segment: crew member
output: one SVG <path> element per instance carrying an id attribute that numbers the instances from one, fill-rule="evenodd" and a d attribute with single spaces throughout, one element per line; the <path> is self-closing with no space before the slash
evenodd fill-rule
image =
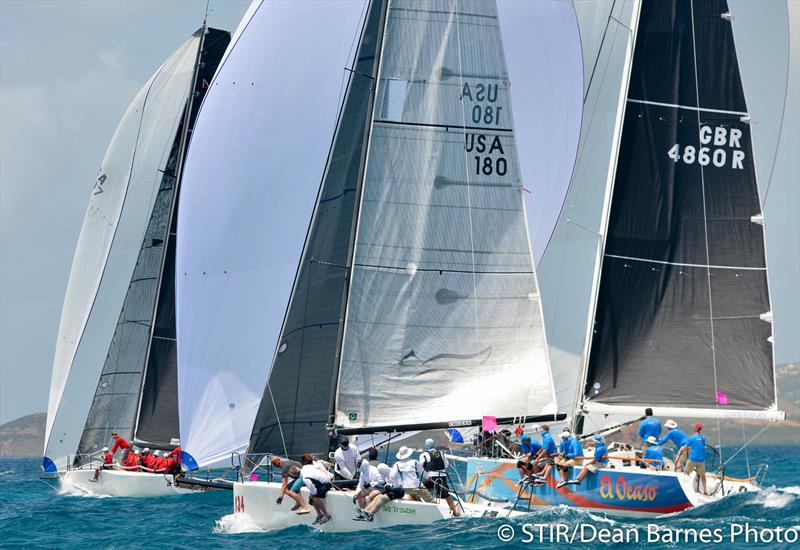
<path id="1" fill-rule="evenodd" d="M 113 469 L 113 456 L 109 451 L 109 447 L 104 447 L 101 452 L 103 453 L 103 460 L 102 465 L 95 470 L 95 476 L 88 481 L 97 482 L 100 474 L 101 469 Z"/>
<path id="2" fill-rule="evenodd" d="M 394 468 L 390 468 L 386 465 L 381 463 L 377 466 L 379 474 L 385 482 L 380 493 L 371 500 L 364 509 L 361 517 L 353 518 L 356 520 L 364 519 L 368 521 L 373 521 L 375 515 L 382 509 L 383 505 L 391 500 L 402 499 L 405 493 L 401 476 L 398 470 Z M 400 448 L 405 450 L 405 447 Z"/>
<path id="3" fill-rule="evenodd" d="M 541 472 L 541 479 L 546 479 L 555 463 L 555 459 L 558 455 L 558 448 L 549 431 L 551 426 L 545 424 L 541 426 L 542 434 L 541 433 L 542 444 L 542 449 L 537 456 L 537 466 Z"/>
<path id="4" fill-rule="evenodd" d="M 663 452 L 661 447 L 658 443 L 656 436 L 649 436 L 646 441 L 648 445 L 643 456 L 644 462 L 644 466 L 649 469 L 661 470 L 663 467 Z"/>
<path id="5" fill-rule="evenodd" d="M 166 457 L 158 450 L 154 452 L 153 469 L 156 473 L 164 473 L 166 469 Z"/>
<path id="6" fill-rule="evenodd" d="M 604 437 L 601 435 L 595 435 L 591 437 L 595 444 L 595 450 L 592 458 L 584 461 L 584 465 L 579 473 L 577 478 L 569 481 L 568 484 L 580 484 L 589 473 L 597 473 L 600 469 L 608 466 L 608 450 L 605 444 Z"/>
<path id="7" fill-rule="evenodd" d="M 181 455 L 180 447 L 176 447 L 166 455 L 166 472 L 175 475 L 180 473 Z"/>
<path id="8" fill-rule="evenodd" d="M 688 438 L 684 432 L 678 428 L 677 423 L 671 419 L 665 423 L 665 427 L 669 430 L 665 436 L 659 441 L 659 445 L 663 446 L 667 442 L 672 441 L 678 451 L 675 461 L 675 471 L 680 471 L 687 457 L 688 447 L 684 447 Z"/>
<path id="9" fill-rule="evenodd" d="M 326 495 L 332 486 L 331 481 L 333 476 L 325 469 L 315 464 L 314 457 L 308 453 L 302 456 L 301 463 L 302 463 L 301 476 L 311 495 L 309 501 L 318 514 L 313 524 L 323 524 L 331 520 L 331 516 L 327 509 L 325 501 Z"/>
<path id="10" fill-rule="evenodd" d="M 535 474 L 539 474 L 540 468 L 536 459 L 543 447 L 538 441 L 534 441 L 529 434 L 523 434 L 520 440 L 520 448 L 522 456 L 520 458 L 521 461 L 532 465 L 531 472 Z"/>
<path id="11" fill-rule="evenodd" d="M 143 448 L 141 455 L 141 464 L 144 469 L 151 471 L 154 469 L 154 457 L 149 448 Z"/>
<path id="12" fill-rule="evenodd" d="M 129 452 L 124 465 L 124 469 L 130 471 L 137 471 L 140 465 L 139 454 L 139 450 L 134 450 L 133 452 Z"/>
<path id="13" fill-rule="evenodd" d="M 111 433 L 114 443 L 112 447 L 110 452 L 113 457 L 117 450 L 122 451 L 118 462 L 124 465 L 124 462 L 130 449 L 130 444 L 115 431 Z"/>
<path id="14" fill-rule="evenodd" d="M 445 499 L 454 517 L 460 516 L 460 513 L 448 489 L 447 476 L 446 472 L 449 465 L 446 457 L 443 452 L 435 447 L 435 443 L 433 439 L 426 439 L 425 444 L 425 450 L 420 456 L 419 461 L 423 469 L 426 473 L 425 487 L 436 497 Z"/>
<path id="15" fill-rule="evenodd" d="M 647 439 L 649 436 L 653 436 L 657 439 L 661 436 L 662 428 L 660 421 L 653 416 L 653 412 L 651 408 L 645 408 L 645 419 L 641 422 L 637 433 L 643 442 L 643 451 L 648 447 Z"/>
<path id="16" fill-rule="evenodd" d="M 697 473 L 698 480 L 701 494 L 706 494 L 706 486 L 705 451 L 706 439 L 702 432 L 702 425 L 698 423 L 694 425 L 694 434 L 688 438 L 683 448 L 687 448 L 688 452 L 688 461 L 685 468 L 686 475 L 690 475 L 693 471 Z"/>
<path id="17" fill-rule="evenodd" d="M 310 510 L 299 493 L 303 482 L 300 478 L 299 473 L 302 466 L 299 462 L 275 456 L 273 456 L 271 462 L 274 467 L 280 468 L 282 481 L 280 492 L 275 504 L 281 505 L 284 495 L 287 495 L 297 503 L 290 509 L 299 515 L 310 513 Z"/>
<path id="18" fill-rule="evenodd" d="M 361 520 L 366 518 L 363 513 L 364 509 L 367 504 L 367 500 L 375 497 L 380 494 L 381 490 L 386 483 L 379 471 L 378 449 L 372 446 L 368 451 L 368 459 L 363 461 L 359 467 L 360 473 L 357 486 L 355 491 L 354 500 L 355 509 L 358 515 L 354 520 Z"/>
<path id="19" fill-rule="evenodd" d="M 583 449 L 579 440 L 571 434 L 569 428 L 565 428 L 560 435 L 562 442 L 559 449 L 559 458 L 557 465 L 561 476 L 561 480 L 556 487 L 561 488 L 567 483 L 571 469 L 576 466 L 582 465 L 583 461 Z"/>
<path id="20" fill-rule="evenodd" d="M 434 498 L 425 487 L 421 485 L 421 481 L 424 471 L 419 461 L 412 459 L 413 449 L 402 445 L 396 454 L 397 460 L 391 470 L 391 476 L 399 476 L 403 488 L 405 493 L 405 498 L 409 500 L 420 500 L 426 502 L 435 502 Z"/>
<path id="21" fill-rule="evenodd" d="M 340 488 L 354 488 L 357 483 L 358 468 L 360 461 L 360 455 L 355 445 L 351 446 L 348 437 L 342 437 L 340 441 L 340 446 L 336 450 L 334 454 L 334 461 L 335 485 Z"/>

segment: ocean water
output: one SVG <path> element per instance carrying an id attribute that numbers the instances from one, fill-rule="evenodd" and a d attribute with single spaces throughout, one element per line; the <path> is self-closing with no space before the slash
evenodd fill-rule
<path id="1" fill-rule="evenodd" d="M 232 492 L 222 491 L 147 499 L 113 498 L 62 495 L 39 479 L 39 461 L 34 459 L 0 459 L 0 548 L 195 548 L 330 548 L 340 550 L 384 549 L 463 548 L 532 548 L 565 546 L 564 540 L 558 540 L 558 529 L 579 533 L 573 546 L 587 548 L 641 548 L 645 547 L 694 548 L 800 548 L 800 542 L 792 543 L 800 531 L 800 446 L 753 446 L 749 450 L 751 464 L 769 463 L 768 475 L 761 492 L 734 495 L 716 503 L 664 518 L 620 519 L 569 508 L 542 509 L 520 520 L 476 519 L 445 521 L 433 525 L 339 534 L 322 533 L 307 527 L 294 527 L 279 531 L 261 532 L 240 516 L 232 516 Z M 708 530 L 708 543 L 668 539 L 700 533 L 704 529 Z M 511 542 L 501 542 L 497 532 L 508 524 L 514 529 L 515 537 Z M 599 542 L 603 533 L 625 538 L 619 542 Z M 730 534 L 733 525 L 740 525 L 744 532 L 731 541 Z M 648 534 L 648 529 L 657 529 L 659 534 Z M 723 540 L 715 543 L 715 531 Z"/>

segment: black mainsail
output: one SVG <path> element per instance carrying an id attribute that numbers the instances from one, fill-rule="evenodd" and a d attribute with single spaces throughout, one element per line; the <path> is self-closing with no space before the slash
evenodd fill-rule
<path id="1" fill-rule="evenodd" d="M 645 405 L 668 408 L 673 416 L 727 416 L 778 417 L 771 340 L 771 319 L 762 218 L 752 154 L 749 120 L 727 5 L 724 0 L 679 0 L 642 3 L 607 230 L 584 391 L 584 410 L 628 414 Z"/>

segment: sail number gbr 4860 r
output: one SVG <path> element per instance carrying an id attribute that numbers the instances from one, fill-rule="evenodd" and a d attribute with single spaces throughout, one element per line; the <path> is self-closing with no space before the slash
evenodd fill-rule
<path id="1" fill-rule="evenodd" d="M 704 124 L 699 131 L 700 146 L 675 144 L 668 150 L 667 154 L 675 163 L 682 162 L 690 165 L 696 162 L 702 166 L 713 166 L 719 168 L 728 167 L 738 170 L 743 169 L 743 161 L 746 155 L 741 149 L 742 131 L 736 128 L 729 128 L 722 126 L 711 127 Z"/>

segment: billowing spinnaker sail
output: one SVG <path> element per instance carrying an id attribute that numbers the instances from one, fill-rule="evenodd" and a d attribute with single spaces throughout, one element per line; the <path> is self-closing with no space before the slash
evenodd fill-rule
<path id="1" fill-rule="evenodd" d="M 75 453 L 98 380 L 137 259 L 162 176 L 179 123 L 192 76 L 199 37 L 193 35 L 160 68 L 139 92 L 121 120 L 105 156 L 93 188 L 74 258 L 62 313 L 52 375 L 45 443 L 47 469 L 64 468 L 67 456 Z"/>
<path id="2" fill-rule="evenodd" d="M 497 0 L 501 36 L 505 45 L 505 55 L 511 81 L 510 92 L 513 100 L 515 136 L 530 238 L 535 264 L 539 265 L 553 232 L 564 202 L 574 167 L 580 133 L 583 104 L 583 61 L 578 23 L 572 2 L 561 0 Z"/>
<path id="3" fill-rule="evenodd" d="M 408 425 L 495 416 L 556 414 L 556 410 L 535 273 L 527 231 L 509 96 L 509 80 L 494 2 L 445 0 L 426 2 L 390 0 L 360 210 L 336 403 L 336 425 L 351 428 Z"/>
<path id="4" fill-rule="evenodd" d="M 581 385 L 581 367 L 585 362 L 584 351 L 597 263 L 602 252 L 605 195 L 613 176 L 633 45 L 633 30 L 638 19 L 637 1 L 579 2 L 575 4 L 583 46 L 585 97 L 578 157 L 566 201 L 550 243 L 537 267 L 537 275 L 540 286 L 552 369 L 559 409 L 569 411 L 574 410 L 577 386 Z"/>
<path id="5" fill-rule="evenodd" d="M 334 137 L 291 298 L 265 392 L 254 424 L 249 453 L 279 452 L 295 459 L 305 452 L 326 453 L 329 445 L 326 427 L 329 421 L 342 327 L 342 311 L 346 296 L 347 266 L 352 248 L 356 213 L 364 162 L 374 83 L 379 55 L 380 32 L 383 27 L 383 1 L 376 0 L 369 5 Z M 312 399 L 297 397 L 308 393 L 316 397 Z"/>
<path id="6" fill-rule="evenodd" d="M 198 115 L 185 166 L 179 210 L 176 266 L 180 425 L 182 445 L 199 465 L 229 464 L 231 452 L 246 449 L 271 364 L 319 185 L 335 124 L 343 75 L 364 5 L 352 2 L 302 3 L 304 2 L 254 2 L 235 34 Z M 318 34 L 321 27 L 326 29 L 324 40 Z"/>
<path id="7" fill-rule="evenodd" d="M 726 2 L 720 1 L 648 2 L 642 4 L 603 261 L 586 389 L 589 409 L 647 405 L 687 410 L 686 415 L 764 415 L 764 411 L 776 408 L 770 321 L 766 315 L 770 310 L 762 227 L 748 116 Z"/>

